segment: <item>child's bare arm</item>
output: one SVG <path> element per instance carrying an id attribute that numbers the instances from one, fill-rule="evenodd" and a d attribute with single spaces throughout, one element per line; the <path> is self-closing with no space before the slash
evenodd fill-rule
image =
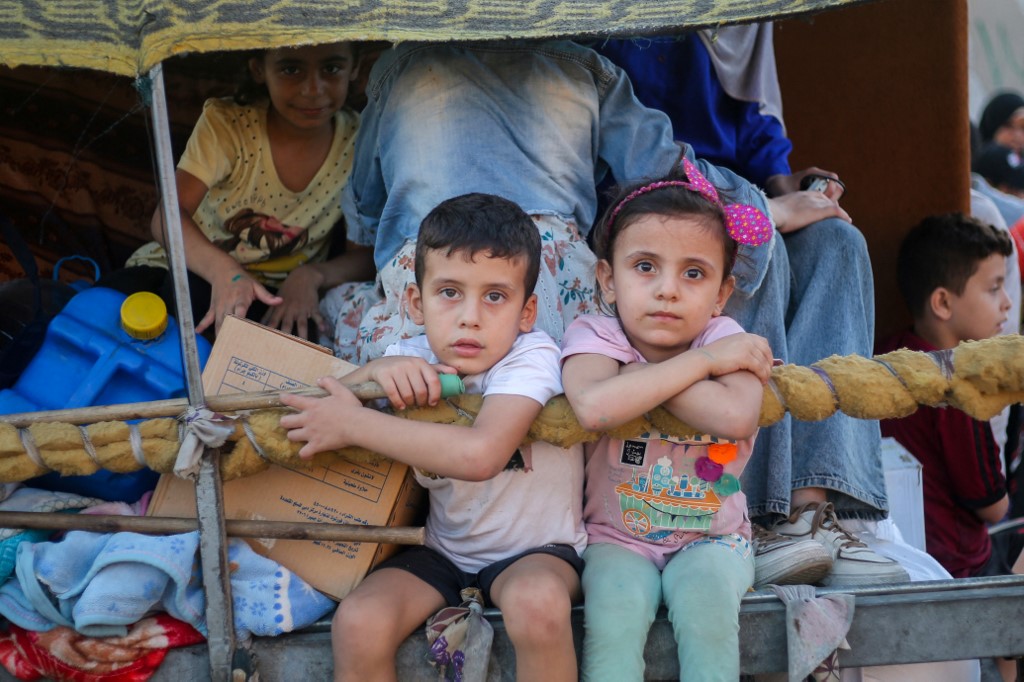
<path id="1" fill-rule="evenodd" d="M 225 316 L 230 313 L 244 318 L 253 300 L 258 299 L 270 306 L 280 304 L 281 298 L 273 295 L 261 284 L 250 277 L 242 266 L 229 254 L 212 243 L 201 230 L 192 218 L 209 189 L 204 183 L 186 171 L 178 170 L 176 174 L 176 185 L 178 193 L 182 235 L 188 268 L 211 284 L 211 299 L 210 310 L 196 323 L 196 332 L 201 333 L 213 324 L 218 331 Z M 163 218 L 162 206 L 158 206 L 151 223 L 151 231 L 155 240 L 166 247 L 167 241 Z"/>
<path id="2" fill-rule="evenodd" d="M 406 409 L 409 405 L 424 406 L 435 406 L 441 396 L 441 387 L 438 373 L 457 373 L 454 368 L 441 364 L 431 364 L 417 356 L 388 356 L 373 360 L 339 379 L 343 384 L 349 386 L 369 381 L 377 382 L 384 389 L 391 404 L 397 409 Z"/>
<path id="3" fill-rule="evenodd" d="M 633 383 L 626 373 L 620 376 L 621 365 L 616 359 L 596 353 L 574 354 L 563 361 L 562 370 L 563 390 L 581 426 L 588 431 L 602 431 L 619 426 L 649 409 L 641 405 L 654 400 L 652 407 L 666 398 L 651 398 L 647 401 L 640 401 L 639 396 L 629 395 L 633 400 L 620 400 L 623 396 L 616 393 L 619 386 L 625 388 Z M 647 389 L 654 390 L 649 385 Z"/>
<path id="4" fill-rule="evenodd" d="M 769 380 L 774 360 L 771 349 L 766 339 L 758 335 L 747 333 L 736 333 L 720 338 L 713 342 L 692 350 L 705 356 L 710 362 L 708 371 L 711 376 L 722 376 L 740 371 L 752 372 L 763 384 Z"/>
<path id="5" fill-rule="evenodd" d="M 523 440 L 542 406 L 533 399 L 515 395 L 493 395 L 485 398 L 480 411 L 471 426 L 431 423 L 405 419 L 366 408 L 337 379 L 325 378 L 317 382 L 331 394 L 323 399 L 285 394 L 281 397 L 283 403 L 298 410 L 298 414 L 282 416 L 281 425 L 289 430 L 288 439 L 307 443 L 298 453 L 305 459 L 319 452 L 350 446 L 361 446 L 407 464 L 442 476 L 471 481 L 487 480 L 501 471 Z"/>
<path id="6" fill-rule="evenodd" d="M 699 430 L 729 439 L 748 438 L 756 432 L 763 395 L 763 384 L 769 379 L 773 361 L 771 350 L 764 338 L 750 334 L 732 334 L 696 350 L 711 360 L 710 377 L 697 382 L 666 401 L 663 406 L 676 417 Z"/>
<path id="7" fill-rule="evenodd" d="M 751 437 L 757 430 L 764 387 L 756 376 L 747 371 L 738 371 L 729 374 L 700 381 L 665 402 L 664 407 L 677 418 L 702 432 L 733 440 L 738 440 Z"/>
<path id="8" fill-rule="evenodd" d="M 1009 508 L 1009 500 L 1007 495 L 1004 495 L 999 501 L 988 506 L 973 510 L 977 517 L 984 522 L 991 524 L 998 523 L 1004 519 Z"/>
<path id="9" fill-rule="evenodd" d="M 566 394 L 583 428 L 594 431 L 606 430 L 622 424 L 697 387 L 698 393 L 711 393 L 707 398 L 722 399 L 721 382 L 713 386 L 709 379 L 719 375 L 746 374 L 756 384 L 770 377 L 772 358 L 769 346 L 763 338 L 749 334 L 735 334 L 704 347 L 687 351 L 660 363 L 620 365 L 614 359 L 594 354 L 571 355 L 563 364 L 563 383 Z M 715 434 L 730 437 L 730 433 L 718 433 L 725 425 L 725 419 L 719 420 L 716 412 L 713 423 L 709 423 L 685 401 L 677 413 L 672 405 L 666 405 L 677 417 L 698 428 L 716 427 Z M 746 379 L 726 382 L 729 387 L 746 385 Z M 754 413 L 754 427 L 760 404 L 758 397 L 757 409 Z M 741 399 L 740 406 L 746 408 L 746 401 Z"/>
<path id="10" fill-rule="evenodd" d="M 285 393 L 280 396 L 282 404 L 296 410 L 298 414 L 290 414 L 281 417 L 280 423 L 283 428 L 288 429 L 288 439 L 294 441 L 303 441 L 307 444 L 298 453 L 304 460 L 319 452 L 343 448 L 351 444 L 346 438 L 346 427 L 350 426 L 349 422 L 360 417 L 364 407 L 352 392 L 332 377 L 324 377 L 317 382 L 320 387 L 328 391 L 329 395 L 323 398 L 316 398 Z"/>
<path id="11" fill-rule="evenodd" d="M 345 253 L 329 261 L 317 263 L 307 263 L 292 270 L 278 289 L 278 294 L 282 300 L 281 304 L 269 308 L 262 321 L 266 325 L 292 334 L 293 328 L 300 335 L 315 340 L 315 332 L 327 333 L 327 324 L 319 310 L 319 297 L 321 292 L 346 282 L 372 280 L 374 276 L 374 266 L 371 248 L 348 241 Z M 311 320 L 313 325 L 307 325 Z"/>

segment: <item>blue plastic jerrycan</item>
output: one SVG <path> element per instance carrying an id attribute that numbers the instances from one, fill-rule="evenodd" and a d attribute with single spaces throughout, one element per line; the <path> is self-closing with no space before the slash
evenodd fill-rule
<path id="1" fill-rule="evenodd" d="M 186 396 L 187 390 L 182 367 L 178 329 L 159 296 L 146 292 L 126 296 L 111 289 L 92 287 L 75 295 L 49 325 L 42 345 L 12 388 L 0 391 L 0 414 L 160 400 Z M 114 501 L 134 502 L 155 485 L 159 475 L 147 468 L 136 472 L 121 474 L 102 470 L 88 476 L 62 476 L 52 473 L 25 482 L 32 487 L 76 493 Z M 210 352 L 210 343 L 201 336 L 196 339 L 200 364 L 204 366 Z"/>

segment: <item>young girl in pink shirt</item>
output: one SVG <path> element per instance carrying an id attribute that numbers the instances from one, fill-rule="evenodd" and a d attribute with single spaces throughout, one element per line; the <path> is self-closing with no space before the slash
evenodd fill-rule
<path id="1" fill-rule="evenodd" d="M 596 232 L 597 274 L 602 302 L 614 315 L 588 315 L 577 320 L 566 330 L 562 354 L 564 391 L 584 428 L 607 432 L 661 405 L 696 432 L 684 439 L 652 432 L 623 441 L 606 435 L 587 449 L 584 517 L 590 544 L 584 555 L 585 634 L 582 671 L 585 680 L 643 680 L 643 647 L 661 601 L 666 602 L 677 641 L 681 674 L 688 680 L 736 680 L 739 676 L 738 615 L 740 600 L 753 583 L 754 567 L 746 502 L 738 478 L 751 454 L 764 388 L 772 367 L 772 352 L 764 338 L 747 333 L 721 312 L 735 285 L 731 272 L 739 242 L 757 245 L 770 239 L 773 227 L 767 217 L 754 207 L 725 203 L 696 167 L 684 160 L 684 167 L 667 178 L 626 188 L 611 205 Z"/>

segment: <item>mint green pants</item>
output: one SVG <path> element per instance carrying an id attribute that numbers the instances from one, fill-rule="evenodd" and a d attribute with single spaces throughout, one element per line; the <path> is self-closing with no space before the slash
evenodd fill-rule
<path id="1" fill-rule="evenodd" d="M 703 540 L 674 555 L 662 572 L 647 558 L 617 545 L 602 543 L 589 546 L 583 555 L 586 563 L 582 579 L 584 597 L 585 633 L 582 662 L 582 677 L 585 682 L 641 682 L 644 677 L 644 649 L 649 629 L 664 599 L 677 644 L 681 680 L 736 682 L 739 678 L 739 604 L 754 581 L 754 562 L 749 543 L 735 536 L 723 536 L 718 542 L 714 536 Z"/>

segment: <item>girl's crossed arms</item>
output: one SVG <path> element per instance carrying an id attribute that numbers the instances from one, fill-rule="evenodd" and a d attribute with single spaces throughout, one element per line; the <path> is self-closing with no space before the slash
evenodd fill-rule
<path id="1" fill-rule="evenodd" d="M 700 431 L 733 440 L 749 437 L 756 429 L 762 400 L 762 385 L 769 378 L 773 357 L 766 339 L 756 335 L 741 333 L 724 337 L 698 349 L 689 350 L 660 362 L 622 364 L 616 359 L 596 353 L 572 355 L 563 364 L 563 381 L 565 392 L 582 426 L 589 431 L 605 431 L 616 427 L 661 405 L 677 418 Z"/>

